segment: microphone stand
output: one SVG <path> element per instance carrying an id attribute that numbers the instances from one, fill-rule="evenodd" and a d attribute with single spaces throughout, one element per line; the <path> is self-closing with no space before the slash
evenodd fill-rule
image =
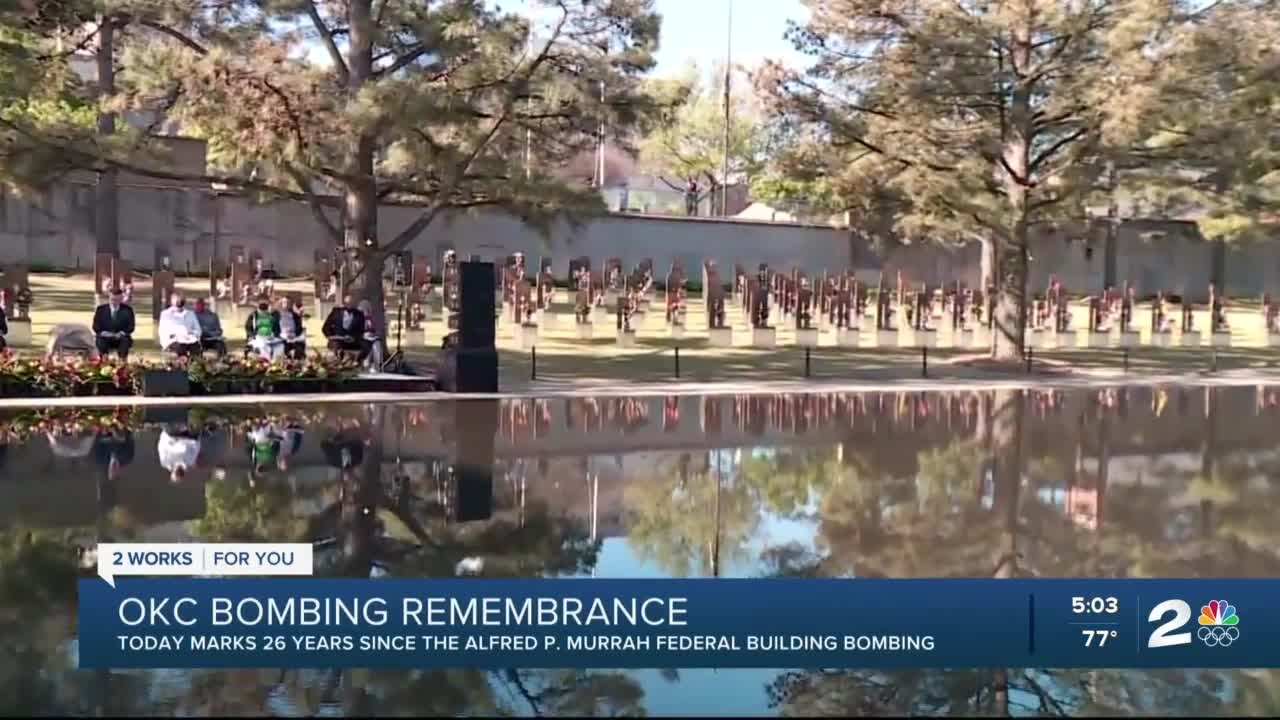
<path id="1" fill-rule="evenodd" d="M 407 290 L 402 289 L 399 294 L 399 302 L 397 310 L 397 316 L 396 349 L 383 365 L 383 371 L 390 372 L 393 368 L 398 371 L 401 370 L 404 363 L 404 356 L 402 342 L 402 336 L 405 316 L 406 314 L 405 304 L 407 299 Z"/>

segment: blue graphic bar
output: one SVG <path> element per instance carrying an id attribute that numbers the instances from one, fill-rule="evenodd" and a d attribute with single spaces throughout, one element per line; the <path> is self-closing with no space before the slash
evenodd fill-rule
<path id="1" fill-rule="evenodd" d="M 740 667 L 911 668 L 1038 667 L 1051 668 L 1280 667 L 1280 580 L 810 580 L 523 580 L 171 579 L 120 578 L 115 589 L 96 577 L 79 581 L 80 666 L 85 668 L 466 667 L 491 668 L 655 668 Z"/>

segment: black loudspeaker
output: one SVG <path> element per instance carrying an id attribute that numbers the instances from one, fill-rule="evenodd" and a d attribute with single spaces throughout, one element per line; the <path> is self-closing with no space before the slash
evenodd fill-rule
<path id="1" fill-rule="evenodd" d="M 459 264 L 459 311 L 456 315 L 457 323 L 457 344 L 450 343 L 441 351 L 437 374 L 437 383 L 440 390 L 458 393 L 498 393 L 498 355 L 495 344 L 496 316 L 494 264 L 485 262 L 464 262 Z"/>
<path id="2" fill-rule="evenodd" d="M 454 393 L 497 393 L 499 389 L 498 376 L 499 362 L 498 351 L 494 348 L 468 348 L 453 346 L 444 349 L 440 352 L 436 378 L 439 391 Z"/>
<path id="3" fill-rule="evenodd" d="M 147 397 L 190 396 L 190 386 L 188 373 L 184 370 L 145 370 L 142 377 L 142 394 Z"/>
<path id="4" fill-rule="evenodd" d="M 453 477 L 455 486 L 454 520 L 458 522 L 489 520 L 493 513 L 493 482 L 495 455 L 495 438 L 498 427 L 498 402 L 486 401 L 463 401 L 455 403 L 455 418 L 454 425 L 457 441 Z"/>
<path id="5" fill-rule="evenodd" d="M 454 471 L 455 497 L 453 522 L 471 522 L 491 519 L 493 512 L 493 471 L 482 472 L 474 468 L 456 467 Z"/>
<path id="6" fill-rule="evenodd" d="M 494 264 L 486 262 L 462 262 L 460 266 L 460 302 L 459 335 L 460 345 L 464 348 L 495 348 L 496 317 Z"/>

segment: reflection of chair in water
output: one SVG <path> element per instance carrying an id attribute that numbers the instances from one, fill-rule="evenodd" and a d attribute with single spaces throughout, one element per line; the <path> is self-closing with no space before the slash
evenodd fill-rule
<path id="1" fill-rule="evenodd" d="M 88 326 L 76 324 L 58 324 L 51 329 L 46 347 L 46 358 L 69 355 L 77 355 L 89 358 L 98 357 L 94 334 Z"/>

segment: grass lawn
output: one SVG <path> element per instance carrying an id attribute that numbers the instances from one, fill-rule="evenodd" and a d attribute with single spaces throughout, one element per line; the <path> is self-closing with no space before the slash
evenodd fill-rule
<path id="1" fill-rule="evenodd" d="M 661 295 L 638 324 L 635 347 L 618 348 L 613 315 L 598 316 L 595 321 L 592 340 L 578 339 L 567 292 L 560 289 L 554 311 L 558 324 L 541 332 L 536 345 L 536 375 L 538 382 L 604 384 L 672 381 L 676 376 L 676 351 L 679 347 L 679 379 L 704 382 L 797 380 L 805 377 L 805 349 L 794 344 L 795 331 L 778 322 L 777 348 L 751 348 L 742 311 L 731 302 L 726 320 L 735 331 L 735 346 L 726 349 L 708 346 L 704 305 L 698 296 L 690 299 L 686 334 L 681 340 L 671 338 L 663 319 Z M 1280 357 L 1280 348 L 1269 349 L 1258 303 L 1240 303 L 1229 310 L 1232 335 L 1230 348 L 1164 348 L 1149 346 L 1149 307 L 1138 307 L 1134 324 L 1141 329 L 1141 347 L 1128 350 L 1129 373 L 1174 373 L 1207 370 L 1215 360 L 1218 369 L 1275 368 Z M 818 346 L 810 351 L 809 377 L 816 379 L 884 380 L 920 377 L 922 361 L 920 348 L 876 347 L 837 347 L 834 331 L 822 331 Z M 52 326 L 63 323 L 90 324 L 93 306 L 92 275 L 33 274 L 32 347 L 14 349 L 24 353 L 41 353 Z M 1118 373 L 1123 369 L 1126 352 L 1118 348 L 1034 349 L 1035 360 L 1079 372 Z M 930 378 L 989 378 L 1023 370 L 1011 368 L 995 371 L 956 361 L 976 355 L 974 349 L 950 347 L 950 332 L 941 332 L 938 347 L 928 350 Z M 529 387 L 534 354 L 520 347 L 516 325 L 505 317 L 498 324 L 497 342 L 501 354 L 502 387 L 510 389 Z M 421 331 L 406 333 L 401 340 L 410 361 L 424 367 L 433 363 L 445 331 L 437 290 L 432 318 Z M 134 337 L 136 357 L 159 358 L 152 315 L 150 281 L 140 277 L 134 283 L 134 304 L 139 323 Z M 312 284 L 307 278 L 276 281 L 278 291 L 301 291 L 311 309 Z M 239 345 L 243 320 L 223 311 L 221 318 L 233 348 Z M 208 292 L 207 278 L 178 279 L 178 287 L 191 298 Z M 321 321 L 313 312 L 306 324 L 311 349 L 322 348 Z M 1072 313 L 1078 329 L 1086 315 L 1083 302 Z M 1196 320 L 1199 328 L 1207 327 L 1207 315 L 1201 311 Z M 396 329 L 393 315 L 390 342 L 394 351 Z M 862 342 L 870 342 L 874 333 L 863 333 Z"/>

